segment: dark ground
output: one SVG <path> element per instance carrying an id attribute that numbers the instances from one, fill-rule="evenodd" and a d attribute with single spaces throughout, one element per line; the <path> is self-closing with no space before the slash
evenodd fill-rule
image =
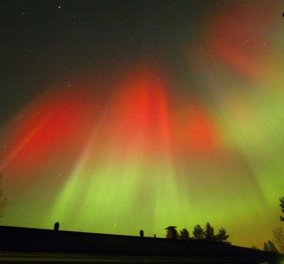
<path id="1" fill-rule="evenodd" d="M 63 231 L 59 231 L 40 229 L 0 226 L 0 262 L 43 263 L 47 262 L 74 263 L 97 263 L 108 262 L 137 263 L 141 262 L 164 263 L 279 263 L 284 260 L 283 256 L 275 253 L 240 247 L 221 242 L 189 240 L 176 240 L 157 238 L 127 236 Z"/>

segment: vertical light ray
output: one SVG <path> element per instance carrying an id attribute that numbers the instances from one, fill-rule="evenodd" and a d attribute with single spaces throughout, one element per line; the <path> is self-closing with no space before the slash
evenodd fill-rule
<path id="1" fill-rule="evenodd" d="M 198 45 L 203 47 L 195 47 L 192 43 L 187 52 L 188 66 L 196 72 L 195 79 L 189 80 L 189 85 L 193 85 L 203 92 L 198 93 L 200 100 L 208 106 L 213 119 L 217 122 L 223 145 L 218 157 L 215 161 L 218 168 L 214 176 L 215 182 L 210 184 L 213 189 L 215 183 L 230 176 L 230 181 L 223 186 L 227 189 L 221 192 L 227 194 L 234 208 L 233 215 L 238 218 L 240 222 L 231 224 L 231 229 L 235 230 L 252 221 L 257 216 L 263 226 L 268 227 L 267 222 L 271 223 L 270 230 L 264 228 L 262 237 L 271 236 L 271 231 L 277 222 L 278 197 L 282 196 L 283 188 L 283 181 L 281 177 L 283 173 L 283 141 L 282 136 L 284 131 L 283 124 L 284 111 L 283 104 L 284 95 L 282 87 L 284 79 L 279 71 L 283 65 L 283 56 L 279 50 L 283 33 L 278 31 L 280 27 L 279 3 L 261 1 L 261 4 L 239 2 L 231 3 L 216 11 L 204 28 L 204 42 Z M 219 202 L 218 208 L 223 202 L 228 211 L 229 206 L 224 203 L 225 197 L 219 198 L 213 191 L 211 203 L 206 202 L 206 194 L 199 193 L 203 198 L 198 203 L 199 207 L 208 213 L 206 217 L 210 217 L 210 210 L 208 206 Z M 230 216 L 226 214 L 226 209 L 221 209 L 221 222 L 226 222 L 230 227 Z M 199 175 L 203 174 L 204 182 L 210 183 L 209 174 L 192 168 Z M 195 194 L 198 189 L 197 179 L 193 179 Z M 246 239 L 252 242 L 259 236 L 255 234 Z M 240 235 L 232 231 L 235 238 L 240 240 Z M 197 203 L 193 196 L 192 203 Z M 238 193 L 233 192 L 236 188 Z M 205 162 L 201 163 L 206 166 Z"/>
<path id="2" fill-rule="evenodd" d="M 72 216 L 77 215 L 77 224 L 87 229 L 93 229 L 100 228 L 96 231 L 107 232 L 131 232 L 135 234 L 140 227 L 146 224 L 151 227 L 152 232 L 162 224 L 168 225 L 170 221 L 177 221 L 180 217 L 180 209 L 175 205 L 179 203 L 178 192 L 171 149 L 171 133 L 168 104 L 164 82 L 159 74 L 147 69 L 131 73 L 122 83 L 113 100 L 112 105 L 100 122 L 100 129 L 87 144 L 86 148 L 69 180 L 60 194 L 57 202 L 51 212 L 65 223 L 72 228 Z M 94 155 L 94 150 L 100 149 L 99 155 Z M 127 222 L 132 220 L 134 224 L 129 227 Z"/>
<path id="3" fill-rule="evenodd" d="M 189 34 L 190 44 L 179 47 L 182 41 L 178 41 L 170 57 L 175 58 L 175 52 L 187 46 L 184 54 L 174 62 L 180 61 L 179 67 L 173 69 L 169 58 L 168 73 L 160 71 L 151 66 L 151 58 L 142 66 L 135 66 L 127 72 L 121 71 L 121 79 L 112 73 L 112 64 L 109 68 L 110 78 L 101 86 L 95 82 L 90 85 L 80 83 L 74 87 L 58 86 L 31 104 L 18 119 L 13 120 L 7 128 L 1 128 L 0 142 L 0 168 L 4 173 L 4 191 L 9 201 L 9 205 L 2 219 L 3 223 L 41 227 L 51 227 L 55 221 L 59 221 L 63 229 L 137 235 L 140 229 L 144 229 L 146 235 L 164 236 L 164 227 L 171 225 L 191 229 L 196 224 L 204 224 L 208 221 L 217 227 L 224 226 L 230 234 L 233 243 L 249 246 L 271 239 L 272 226 L 278 224 L 278 197 L 283 196 L 284 152 L 284 115 L 283 40 L 282 19 L 276 17 L 281 5 L 277 1 L 242 2 L 225 2 L 213 12 L 208 12 L 206 21 L 199 23 L 196 29 L 197 41 Z M 244 226 L 252 231 L 248 238 Z M 256 217 L 259 225 L 254 225 Z"/>

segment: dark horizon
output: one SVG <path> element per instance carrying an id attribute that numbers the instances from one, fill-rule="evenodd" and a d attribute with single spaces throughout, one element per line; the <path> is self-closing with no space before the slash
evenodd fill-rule
<path id="1" fill-rule="evenodd" d="M 165 262 L 175 263 L 180 261 L 204 263 L 262 263 L 266 261 L 270 263 L 279 263 L 284 256 L 271 252 L 245 248 L 234 246 L 221 242 L 190 240 L 160 239 L 156 238 L 113 235 L 52 230 L 11 227 L 0 226 L 0 236 L 1 234 L 0 248 L 1 252 L 0 261 L 14 262 L 26 260 L 49 261 L 54 262 L 68 260 L 72 260 L 78 262 L 85 261 L 98 262 L 102 261 L 107 262 L 112 261 L 137 262 Z"/>

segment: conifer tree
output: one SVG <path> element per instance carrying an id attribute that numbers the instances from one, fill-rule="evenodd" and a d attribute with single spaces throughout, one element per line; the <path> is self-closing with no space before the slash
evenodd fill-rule
<path id="1" fill-rule="evenodd" d="M 222 227 L 223 228 L 220 228 L 218 232 L 215 236 L 215 240 L 220 242 L 224 242 L 227 241 L 228 237 L 229 239 L 229 235 L 228 235 L 226 230 Z"/>
<path id="2" fill-rule="evenodd" d="M 189 233 L 189 231 L 185 228 L 183 228 L 180 232 L 180 237 L 179 235 L 180 239 L 189 239 L 190 238 Z"/>
<path id="3" fill-rule="evenodd" d="M 200 240 L 205 238 L 205 232 L 203 228 L 199 225 L 197 225 L 194 227 L 193 234 L 194 239 Z"/>
<path id="4" fill-rule="evenodd" d="M 205 230 L 205 239 L 211 241 L 213 241 L 215 236 L 214 235 L 214 228 L 210 225 L 209 221 L 206 225 Z"/>

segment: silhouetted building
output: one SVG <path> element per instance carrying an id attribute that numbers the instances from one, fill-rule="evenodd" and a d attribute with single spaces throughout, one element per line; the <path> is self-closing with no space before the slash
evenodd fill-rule
<path id="1" fill-rule="evenodd" d="M 11 263 L 19 262 L 32 263 L 36 259 L 38 263 L 52 262 L 55 263 L 76 263 L 80 262 L 97 263 L 108 262 L 135 263 L 139 262 L 148 263 L 213 263 L 229 263 L 283 263 L 283 255 L 273 252 L 259 250 L 234 246 L 227 243 L 211 241 L 166 239 L 147 237 L 142 238 L 135 236 L 116 235 L 63 231 L 57 232 L 51 230 L 5 226 L 0 226 L 0 262 Z M 166 228 L 171 234 L 175 234 L 175 227 Z"/>

